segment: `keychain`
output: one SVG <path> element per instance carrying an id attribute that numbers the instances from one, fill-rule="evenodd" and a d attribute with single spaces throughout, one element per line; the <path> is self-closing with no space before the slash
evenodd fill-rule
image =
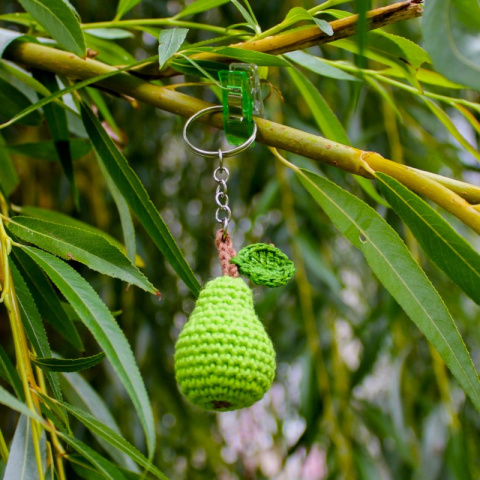
<path id="1" fill-rule="evenodd" d="M 204 157 L 217 159 L 219 164 L 212 175 L 217 185 L 215 196 L 217 207 L 215 219 L 221 226 L 216 235 L 216 243 L 223 275 L 208 282 L 200 293 L 194 309 L 178 338 L 174 358 L 176 379 L 182 392 L 192 403 L 206 410 L 227 411 L 248 407 L 262 398 L 273 382 L 276 366 L 274 349 L 270 339 L 254 310 L 252 291 L 238 273 L 247 276 L 255 285 L 280 286 L 289 281 L 295 273 L 295 267 L 285 254 L 273 246 L 261 243 L 248 246 L 236 253 L 228 231 L 228 226 L 231 219 L 227 183 L 230 171 L 224 166 L 224 159 L 242 152 L 252 145 L 256 138 L 257 127 L 253 120 L 247 131 L 252 134 L 239 145 L 238 137 L 234 138 L 236 147 L 228 150 L 209 151 L 201 149 L 192 144 L 188 138 L 188 128 L 196 120 L 204 115 L 223 111 L 228 140 L 228 119 L 225 115 L 225 101 L 223 106 L 209 107 L 192 116 L 186 123 L 184 129 L 184 140 L 192 151 Z M 240 91 L 248 96 L 252 93 Z"/>

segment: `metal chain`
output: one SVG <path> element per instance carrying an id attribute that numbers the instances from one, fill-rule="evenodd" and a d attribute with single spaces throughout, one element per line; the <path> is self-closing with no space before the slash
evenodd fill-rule
<path id="1" fill-rule="evenodd" d="M 231 210 L 228 205 L 229 201 L 227 183 L 229 176 L 229 170 L 223 166 L 223 154 L 222 150 L 218 150 L 219 166 L 214 170 L 213 177 L 218 185 L 216 191 L 215 200 L 218 207 L 215 216 L 217 222 L 223 225 L 224 234 L 226 233 L 228 228 L 228 224 L 231 218 Z"/>

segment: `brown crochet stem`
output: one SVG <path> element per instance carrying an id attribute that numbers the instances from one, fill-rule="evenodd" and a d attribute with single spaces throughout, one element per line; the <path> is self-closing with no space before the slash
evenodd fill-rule
<path id="1" fill-rule="evenodd" d="M 235 277 L 239 277 L 238 271 L 238 267 L 234 264 L 230 263 L 231 258 L 237 254 L 233 246 L 233 244 L 229 234 L 222 229 L 217 231 L 216 240 L 216 247 L 218 251 L 223 275 L 228 276 Z"/>

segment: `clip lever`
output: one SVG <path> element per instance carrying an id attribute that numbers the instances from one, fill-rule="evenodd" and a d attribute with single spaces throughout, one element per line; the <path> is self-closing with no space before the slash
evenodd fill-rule
<path id="1" fill-rule="evenodd" d="M 219 72 L 219 78 L 222 86 L 223 118 L 225 132 L 228 143 L 232 145 L 240 145 L 253 134 L 254 124 L 252 115 L 263 116 L 264 111 L 259 79 L 257 71 L 257 66 L 253 64 L 234 63 L 230 65 L 230 70 L 223 70 Z"/>

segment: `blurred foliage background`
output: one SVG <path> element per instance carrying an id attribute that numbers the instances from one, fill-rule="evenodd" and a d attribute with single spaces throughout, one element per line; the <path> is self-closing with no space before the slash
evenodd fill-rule
<path id="1" fill-rule="evenodd" d="M 273 243 L 289 254 L 298 267 L 296 279 L 280 289 L 255 288 L 256 309 L 276 347 L 278 368 L 274 386 L 261 402 L 246 410 L 219 414 L 204 413 L 187 403 L 176 388 L 173 367 L 174 343 L 195 303 L 191 295 L 139 226 L 136 247 L 145 263 L 145 274 L 162 293 L 162 300 L 133 287 L 78 267 L 112 310 L 122 310 L 117 320 L 131 343 L 154 408 L 159 443 L 154 461 L 172 480 L 242 479 L 311 480 L 352 478 L 369 479 L 466 480 L 480 478 L 480 417 L 424 338 L 372 274 L 360 252 L 347 243 L 308 194 L 263 145 L 259 145 L 226 162 L 231 174 L 229 193 L 234 218 L 230 228 L 236 248 L 255 242 Z M 198 278 L 204 282 L 220 273 L 214 245 L 215 221 L 213 162 L 190 153 L 182 140 L 183 119 L 147 106 L 103 95 L 118 127 L 121 149 L 144 184 Z M 318 87 L 345 128 L 353 145 L 413 166 L 478 183 L 478 168 L 419 98 L 387 86 L 402 117 L 397 117 L 391 105 L 369 85 L 307 74 Z M 117 209 L 91 152 L 75 162 L 75 177 L 80 192 L 81 210 L 76 212 L 68 184 L 58 163 L 10 152 L 21 180 L 11 199 L 13 203 L 59 210 L 95 225 L 121 240 L 122 233 Z M 404 238 L 447 303 L 477 365 L 480 361 L 479 308 L 426 258 L 394 213 L 367 196 L 350 174 L 289 155 L 290 160 L 324 174 L 377 209 Z M 278 88 L 266 103 L 266 117 L 312 133 L 320 133 L 307 107 L 286 72 L 271 67 L 268 79 Z M 82 375 L 106 401 L 126 438 L 140 447 L 144 441 L 142 430 L 126 396 L 106 361 Z M 263 29 L 279 23 L 292 6 L 311 8 L 315 2 L 257 0 L 252 6 Z M 156 54 L 157 38 L 137 29 L 133 37 L 115 42 L 125 50 L 125 63 Z M 179 11 L 187 2 L 142 0 L 125 18 L 169 17 Z M 116 2 L 72 1 L 84 23 L 110 20 L 115 14 Z M 49 138 L 44 124 L 39 127 L 12 126 L 3 132 L 7 143 L 35 142 Z M 226 26 L 243 21 L 230 3 L 195 17 L 198 22 Z M 414 19 L 385 28 L 421 44 L 421 20 Z M 197 127 L 193 137 L 202 148 L 215 149 L 223 137 L 213 128 Z M 310 50 L 326 58 L 356 60 L 352 53 L 327 45 Z M 69 346 L 47 325 L 52 347 L 61 354 L 69 357 Z M 13 432 L 16 417 L 2 409 L 1 422 L 5 432 Z M 206 88 L 199 86 L 181 90 L 208 100 L 215 100 Z M 479 139 L 469 125 L 459 121 L 458 126 L 474 143 Z M 479 239 L 452 218 L 451 220 L 476 247 Z M 15 1 L 0 1 L 1 13 L 19 10 Z M 95 439 L 78 423 L 76 434 L 92 445 Z M 211 33 L 191 30 L 190 43 L 211 37 Z M 68 464 L 68 478 L 84 478 Z M 479 101 L 478 95 L 464 92 L 472 101 Z M 7 335 L 4 322 L 0 322 L 0 334 Z M 89 345 L 89 332 L 83 330 L 84 342 Z M 374 1 L 373 8 L 389 2 Z M 164 83 L 181 82 L 180 77 Z M 91 47 L 102 52 L 101 44 Z M 86 135 L 79 126 L 76 133 Z"/>

